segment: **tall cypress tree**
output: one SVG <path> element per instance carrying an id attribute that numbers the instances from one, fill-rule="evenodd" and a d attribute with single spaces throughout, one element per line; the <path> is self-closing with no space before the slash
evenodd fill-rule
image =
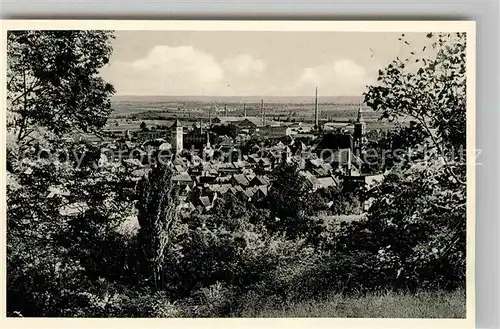
<path id="1" fill-rule="evenodd" d="M 138 221 L 140 226 L 139 233 L 139 243 L 143 257 L 143 270 L 149 280 L 156 289 L 163 289 L 164 285 L 162 274 L 162 265 L 164 261 L 164 257 L 169 243 L 170 233 L 178 217 L 176 206 L 176 190 L 171 180 L 172 176 L 172 170 L 168 167 L 159 165 L 140 181 L 139 186 L 139 199 L 137 204 L 138 212 Z"/>

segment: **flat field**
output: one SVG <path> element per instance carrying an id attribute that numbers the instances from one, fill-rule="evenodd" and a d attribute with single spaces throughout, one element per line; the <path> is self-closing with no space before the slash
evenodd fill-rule
<path id="1" fill-rule="evenodd" d="M 161 125 L 166 126 L 171 125 L 175 119 L 179 119 L 183 125 L 189 126 L 198 121 L 208 122 L 209 117 L 224 116 L 226 108 L 228 116 L 244 116 L 245 112 L 247 116 L 261 116 L 261 106 L 260 99 L 256 97 L 187 97 L 141 97 L 137 96 L 131 97 L 114 97 L 112 104 L 113 113 L 111 115 L 106 128 L 116 130 L 137 130 L 143 121 L 150 127 Z M 314 99 L 310 97 L 269 97 L 263 100 L 267 120 L 313 123 L 314 117 Z M 319 106 L 320 120 L 324 122 L 348 122 L 356 119 L 362 97 L 326 97 L 321 99 Z M 367 124 L 367 129 L 391 129 L 395 124 L 379 120 L 380 114 L 375 112 L 366 106 L 362 106 L 363 117 Z"/>

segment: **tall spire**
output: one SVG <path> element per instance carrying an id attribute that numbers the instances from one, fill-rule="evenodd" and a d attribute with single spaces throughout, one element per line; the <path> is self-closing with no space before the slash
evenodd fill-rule
<path id="1" fill-rule="evenodd" d="M 225 103 L 224 105 L 224 116 L 226 116 L 227 118 L 228 114 L 227 110 L 227 106 Z"/>
<path id="2" fill-rule="evenodd" d="M 209 125 L 211 128 L 212 124 L 212 121 L 211 114 L 213 106 L 211 106 L 211 108 L 209 110 Z"/>
<path id="3" fill-rule="evenodd" d="M 316 87 L 315 96 L 315 129 L 319 129 L 319 121 L 318 104 L 318 87 Z"/>
<path id="4" fill-rule="evenodd" d="M 247 117 L 246 104 L 245 102 L 243 105 L 244 113 L 244 117 Z"/>

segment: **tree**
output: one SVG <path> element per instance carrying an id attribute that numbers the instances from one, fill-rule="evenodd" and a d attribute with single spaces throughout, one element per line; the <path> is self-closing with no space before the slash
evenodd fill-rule
<path id="1" fill-rule="evenodd" d="M 232 138 L 236 138 L 238 135 L 240 130 L 238 126 L 232 124 L 228 124 L 226 125 L 218 125 L 214 126 L 211 128 L 212 132 L 220 136 L 226 135 Z"/>
<path id="2" fill-rule="evenodd" d="M 143 121 L 142 123 L 141 121 L 140 128 L 142 131 L 147 131 L 147 124 Z"/>
<path id="3" fill-rule="evenodd" d="M 146 176 L 140 182 L 139 187 L 139 199 L 137 204 L 138 214 L 138 221 L 140 226 L 139 233 L 139 243 L 144 259 L 144 269 L 147 275 L 153 279 L 152 285 L 157 289 L 162 289 L 165 283 L 162 278 L 162 269 L 165 255 L 171 236 L 171 231 L 178 219 L 178 213 L 176 207 L 176 190 L 171 180 L 173 174 L 171 169 L 166 166 L 157 166 Z"/>
<path id="4" fill-rule="evenodd" d="M 9 31 L 7 37 L 7 100 L 9 116 L 8 128 L 14 130 L 19 140 L 24 140 L 38 127 L 42 127 L 59 136 L 76 129 L 86 132 L 94 132 L 105 124 L 111 109 L 109 97 L 114 93 L 114 87 L 98 76 L 100 69 L 108 63 L 112 51 L 111 40 L 114 36 L 111 31 L 92 31 Z"/>
<path id="5" fill-rule="evenodd" d="M 398 148 L 413 149 L 421 144 L 426 147 L 426 151 L 408 155 L 400 165 L 391 164 L 391 170 L 381 184 L 371 189 L 368 195 L 374 198 L 368 214 L 368 237 L 373 243 L 373 254 L 385 255 L 386 249 L 391 248 L 391 257 L 382 257 L 397 280 L 415 278 L 414 286 L 455 287 L 465 281 L 466 223 L 466 198 L 465 163 L 462 158 L 466 145 L 466 33 L 443 33 L 437 34 L 429 33 L 431 55 L 415 58 L 415 52 L 409 52 L 410 56 L 404 59 L 397 58 L 384 69 L 379 71 L 378 85 L 369 86 L 364 101 L 375 110 L 381 112 L 383 119 L 394 120 L 403 117 L 408 117 L 415 121 L 410 127 L 399 129 L 380 141 L 387 148 L 393 149 Z M 410 46 L 402 34 L 401 42 Z M 425 46 L 421 52 L 429 51 Z M 366 247 L 360 246 L 362 250 L 366 251 Z"/>
<path id="6" fill-rule="evenodd" d="M 414 51 L 410 52 L 410 57 L 403 59 L 398 58 L 393 61 L 383 70 L 379 70 L 378 84 L 369 87 L 365 95 L 365 102 L 376 111 L 382 112 L 382 118 L 393 120 L 402 117 L 409 117 L 418 122 L 427 136 L 430 149 L 441 159 L 446 163 L 446 169 L 454 179 L 465 185 L 465 167 L 461 161 L 466 145 L 466 33 L 444 33 L 436 34 L 430 33 L 426 36 L 431 40 L 431 47 L 422 49 L 423 53 L 434 50 L 435 54 L 429 58 L 423 57 L 417 59 Z M 406 45 L 411 45 L 403 36 L 399 39 Z"/>
<path id="7" fill-rule="evenodd" d="M 313 195 L 309 193 L 309 189 L 306 184 L 306 178 L 299 174 L 298 166 L 294 163 L 283 163 L 276 168 L 273 174 L 273 180 L 267 198 L 268 204 L 271 214 L 271 221 L 278 221 L 272 225 L 277 228 L 286 231 L 292 236 L 297 236 L 305 232 L 308 220 L 307 216 L 311 215 L 315 207 L 315 203 L 319 200 L 314 200 Z"/>
<path id="8" fill-rule="evenodd" d="M 85 314 L 84 308 L 93 304 L 92 298 L 101 298 L 99 290 L 100 282 L 97 277 L 109 280 L 132 281 L 124 277 L 135 279 L 127 265 L 130 245 L 116 230 L 131 213 L 133 193 L 129 174 L 134 168 L 129 169 L 99 160 L 101 154 L 87 145 L 52 141 L 48 151 L 55 157 L 42 158 L 38 156 L 38 144 L 21 153 L 16 151 L 17 144 L 8 146 L 7 223 L 7 260 L 8 280 L 7 291 L 9 312 L 19 311 L 25 316 L 53 316 Z M 58 157 L 60 151 L 69 149 L 69 158 Z"/>

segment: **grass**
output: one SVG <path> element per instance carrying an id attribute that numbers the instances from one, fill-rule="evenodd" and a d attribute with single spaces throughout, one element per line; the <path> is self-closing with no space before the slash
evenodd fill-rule
<path id="1" fill-rule="evenodd" d="M 263 305 L 257 309 L 250 305 L 242 310 L 238 317 L 269 317 L 278 318 L 289 317 L 362 318 L 466 318 L 466 299 L 464 290 L 458 290 L 453 292 L 423 292 L 413 295 L 392 293 L 376 294 L 358 297 L 345 297 L 337 295 L 330 296 L 327 300 L 320 301 L 314 300 L 288 303 L 278 306 Z"/>

